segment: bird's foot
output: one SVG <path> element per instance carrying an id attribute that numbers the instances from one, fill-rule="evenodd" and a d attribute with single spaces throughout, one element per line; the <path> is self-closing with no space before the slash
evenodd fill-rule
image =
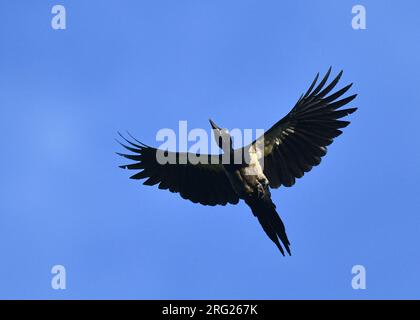
<path id="1" fill-rule="evenodd" d="M 265 192 L 265 188 L 262 184 L 258 184 L 257 189 L 257 197 L 260 199 L 264 198 Z"/>

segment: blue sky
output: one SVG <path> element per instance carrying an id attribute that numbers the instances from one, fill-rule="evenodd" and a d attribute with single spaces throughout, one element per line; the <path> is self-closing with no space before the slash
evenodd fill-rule
<path id="1" fill-rule="evenodd" d="M 420 226 L 418 190 L 420 149 L 418 139 L 420 46 L 417 1 L 252 1 L 248 0 L 228 1 L 50 1 L 10 0 L 0 2 L 0 140 L 2 151 L 0 161 L 0 298 L 36 298 L 59 299 L 79 298 L 180 299 L 194 298 L 247 299 L 323 299 L 420 298 L 419 252 Z M 360 93 L 353 105 L 360 109 L 351 116 L 352 123 L 330 148 L 321 165 L 308 174 L 293 187 L 273 191 L 273 198 L 286 225 L 294 256 L 283 258 L 266 236 L 246 205 L 210 208 L 184 201 L 177 195 L 140 185 L 116 166 L 125 163 L 113 152 L 122 150 L 114 140 L 117 132 L 127 130 L 146 143 L 156 146 L 155 135 L 160 128 L 178 128 L 178 120 L 187 120 L 190 128 L 208 128 L 208 117 L 227 128 L 268 128 L 288 112 L 319 70 L 324 73 L 331 64 L 336 72 L 344 68 L 343 84 L 354 82 L 352 93 Z M 364 4 L 367 11 L 367 30 L 354 31 L 351 26 L 352 5 Z M 67 290 L 51 289 L 51 267 L 58 264 L 65 265 L 67 273 Z M 51 9 L 54 4 L 63 4 L 67 11 L 67 30 L 53 30 Z M 367 273 L 367 290 L 353 290 L 351 268 L 357 264 L 365 265 Z"/>

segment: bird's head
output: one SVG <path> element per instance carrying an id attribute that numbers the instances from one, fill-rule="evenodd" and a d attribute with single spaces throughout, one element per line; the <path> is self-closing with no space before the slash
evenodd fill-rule
<path id="1" fill-rule="evenodd" d="M 214 123 L 210 118 L 209 121 L 213 130 L 213 135 L 217 144 L 224 152 L 231 151 L 233 148 L 232 138 L 231 137 L 228 130 L 223 128 L 221 128 Z"/>

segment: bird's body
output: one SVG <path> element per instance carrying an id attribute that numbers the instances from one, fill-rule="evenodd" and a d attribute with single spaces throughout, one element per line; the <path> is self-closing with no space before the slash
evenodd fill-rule
<path id="1" fill-rule="evenodd" d="M 254 156 L 250 158 L 249 163 L 244 163 L 235 165 L 227 164 L 223 165 L 225 173 L 230 181 L 232 187 L 236 193 L 240 198 L 244 200 L 260 191 L 262 186 L 264 186 L 264 188 L 270 184 L 264 173 L 260 163 L 257 158 Z"/>
<path id="2" fill-rule="evenodd" d="M 233 189 L 240 199 L 244 200 L 246 204 L 250 207 L 253 213 L 258 219 L 264 230 L 270 238 L 278 247 L 283 255 L 284 251 L 278 240 L 280 238 L 288 253 L 291 254 L 287 237 L 283 223 L 277 213 L 276 208 L 271 199 L 271 193 L 269 187 L 269 181 L 265 175 L 255 149 L 248 153 L 250 161 L 237 165 L 224 164 L 224 169 Z"/>
<path id="3" fill-rule="evenodd" d="M 224 155 L 228 155 L 228 162 L 221 161 L 221 155 L 204 155 L 205 163 L 182 162 L 178 160 L 192 154 L 165 151 L 169 158 L 177 160 L 173 163 L 161 163 L 158 159 L 161 150 L 147 146 L 137 141 L 130 141 L 124 138 L 131 146 L 122 145 L 134 154 L 119 154 L 124 157 L 137 162 L 120 167 L 135 170 L 143 170 L 130 177 L 134 179 L 147 179 L 143 184 L 148 185 L 159 184 L 159 189 L 168 189 L 172 192 L 178 192 L 185 199 L 205 205 L 216 205 L 237 204 L 241 199 L 249 206 L 266 233 L 284 256 L 284 248 L 290 255 L 290 243 L 287 237 L 284 225 L 276 211 L 276 207 L 271 198 L 270 188 L 287 187 L 294 185 L 295 181 L 320 163 L 333 139 L 343 133 L 340 129 L 346 127 L 350 122 L 337 120 L 354 112 L 357 108 L 338 109 L 355 99 L 356 95 L 337 100 L 350 88 L 351 84 L 332 94 L 328 95 L 341 78 L 342 71 L 329 85 L 325 86 L 331 71 L 331 67 L 317 86 L 318 75 L 304 95 L 299 99 L 294 108 L 263 135 L 249 145 L 234 150 L 232 140 L 227 130 L 220 128 L 210 119 L 215 139 Z"/>

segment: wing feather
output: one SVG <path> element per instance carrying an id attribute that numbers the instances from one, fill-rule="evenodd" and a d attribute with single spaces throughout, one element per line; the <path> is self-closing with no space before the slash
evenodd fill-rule
<path id="1" fill-rule="evenodd" d="M 350 84 L 335 92 L 331 93 L 337 85 L 343 74 L 342 70 L 327 86 L 328 79 L 331 73 L 331 67 L 318 84 L 319 72 L 305 94 L 301 96 L 292 110 L 272 127 L 261 137 L 245 148 L 252 146 L 264 145 L 264 151 L 260 161 L 264 161 L 264 172 L 270 182 L 270 186 L 276 188 L 282 185 L 289 187 L 295 183 L 296 178 L 300 178 L 314 167 L 320 164 L 321 160 L 327 153 L 327 148 L 335 138 L 342 134 L 341 129 L 347 127 L 351 122 L 340 119 L 355 112 L 358 108 L 339 109 L 356 99 L 356 94 L 343 98 L 341 97 L 353 86 Z"/>
<path id="2" fill-rule="evenodd" d="M 131 136 L 134 141 L 129 140 L 120 134 L 120 135 L 128 145 L 120 143 L 124 148 L 131 152 L 131 154 L 116 153 L 127 159 L 137 161 L 134 163 L 120 166 L 120 168 L 131 170 L 141 170 L 130 177 L 131 179 L 140 180 L 146 179 L 142 184 L 150 186 L 158 185 L 158 189 L 167 190 L 171 192 L 180 194 L 182 198 L 187 199 L 195 203 L 212 206 L 219 205 L 234 204 L 238 203 L 239 198 L 233 189 L 224 171 L 223 166 L 219 160 L 215 161 L 211 158 L 219 156 L 208 155 L 208 163 L 193 164 L 188 161 L 184 164 L 179 163 L 179 159 L 186 156 L 188 160 L 189 154 L 174 152 L 165 152 L 168 158 L 173 158 L 177 160 L 175 164 L 160 164 L 157 160 L 157 155 L 158 149 L 150 147 L 140 142 Z"/>

